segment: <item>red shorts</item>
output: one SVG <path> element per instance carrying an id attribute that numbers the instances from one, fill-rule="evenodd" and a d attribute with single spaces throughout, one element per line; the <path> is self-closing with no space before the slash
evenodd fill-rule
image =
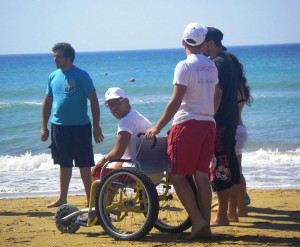
<path id="1" fill-rule="evenodd" d="M 214 150 L 215 128 L 215 123 L 211 121 L 206 121 L 190 120 L 181 124 L 177 124 L 172 126 L 168 140 L 168 154 L 170 166 L 170 173 L 175 174 L 186 175 L 190 175 L 195 173 L 195 171 L 200 171 L 205 173 L 209 173 L 209 165 L 213 155 Z"/>

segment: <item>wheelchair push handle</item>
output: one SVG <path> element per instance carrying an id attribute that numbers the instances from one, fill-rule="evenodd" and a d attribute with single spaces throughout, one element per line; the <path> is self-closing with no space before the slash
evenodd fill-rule
<path id="1" fill-rule="evenodd" d="M 155 135 L 153 138 L 153 143 L 151 147 L 152 150 L 156 145 L 157 143 L 157 139 Z M 136 136 L 139 138 L 143 135 L 145 135 L 145 133 L 140 133 Z"/>

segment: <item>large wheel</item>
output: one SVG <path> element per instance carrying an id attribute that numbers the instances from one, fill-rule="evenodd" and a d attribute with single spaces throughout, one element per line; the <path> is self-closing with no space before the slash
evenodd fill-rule
<path id="1" fill-rule="evenodd" d="M 109 173 L 105 178 L 101 180 L 96 196 L 96 211 L 101 225 L 106 232 L 116 240 L 137 240 L 143 237 L 149 233 L 157 219 L 159 206 L 157 191 L 152 181 L 141 171 L 135 168 L 121 168 Z"/>
<path id="2" fill-rule="evenodd" d="M 74 233 L 81 227 L 74 222 L 77 220 L 77 216 L 75 216 L 67 220 L 63 221 L 62 220 L 64 217 L 74 212 L 78 211 L 78 208 L 74 205 L 68 204 L 64 204 L 59 207 L 58 208 L 55 215 L 55 223 L 58 230 L 63 233 Z"/>
<path id="3" fill-rule="evenodd" d="M 159 213 L 158 218 L 154 226 L 154 227 L 162 232 L 173 233 L 179 233 L 184 231 L 191 227 L 192 225 L 191 221 L 188 214 L 182 204 L 177 195 L 173 186 L 169 180 L 167 176 L 166 178 L 161 181 L 157 188 L 159 197 Z M 187 176 L 187 178 L 193 189 L 196 194 L 195 186 L 191 178 Z"/>

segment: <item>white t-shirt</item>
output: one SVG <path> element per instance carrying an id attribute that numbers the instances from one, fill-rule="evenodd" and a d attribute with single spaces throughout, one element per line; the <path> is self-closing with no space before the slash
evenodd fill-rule
<path id="1" fill-rule="evenodd" d="M 137 135 L 140 133 L 144 133 L 149 129 L 153 127 L 150 121 L 138 112 L 134 110 L 131 108 L 128 114 L 123 118 L 119 121 L 118 129 L 117 134 L 121 131 L 125 131 L 130 133 L 131 135 L 131 139 L 128 145 L 122 158 L 125 159 L 131 158 L 135 158 L 136 154 L 136 149 Z"/>
<path id="2" fill-rule="evenodd" d="M 214 99 L 215 85 L 219 83 L 218 76 L 218 72 L 216 67 L 213 61 L 205 56 L 201 54 L 192 54 L 187 57 L 187 59 L 178 63 L 175 69 L 174 76 L 173 85 L 178 84 L 185 85 L 187 88 L 180 107 L 174 117 L 173 124 L 177 124 L 185 122 L 193 119 L 197 120 L 214 121 Z"/>

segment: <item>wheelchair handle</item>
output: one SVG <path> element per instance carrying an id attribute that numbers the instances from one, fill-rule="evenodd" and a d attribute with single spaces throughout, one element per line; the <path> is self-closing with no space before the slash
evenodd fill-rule
<path id="1" fill-rule="evenodd" d="M 157 143 L 157 139 L 155 135 L 153 138 L 153 143 L 151 147 L 152 150 L 156 145 Z M 140 133 L 136 136 L 139 138 L 143 135 L 145 135 L 145 133 Z"/>
<path id="2" fill-rule="evenodd" d="M 112 160 L 109 160 L 108 163 L 115 162 L 130 162 L 131 164 L 132 160 L 133 159 L 116 159 Z"/>

